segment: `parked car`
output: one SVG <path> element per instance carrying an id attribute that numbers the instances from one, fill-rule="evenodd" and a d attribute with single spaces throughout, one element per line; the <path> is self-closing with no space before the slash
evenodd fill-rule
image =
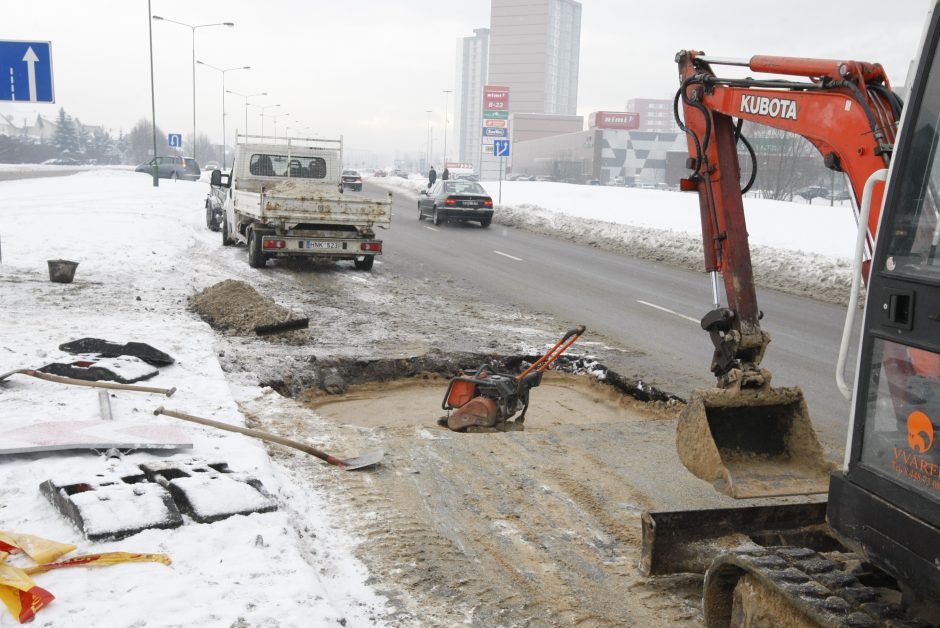
<path id="1" fill-rule="evenodd" d="M 210 178 L 210 190 L 205 201 L 206 219 L 206 227 L 213 231 L 220 231 L 224 213 L 224 205 L 231 186 L 231 177 L 230 173 L 223 173 L 219 168 L 215 168 L 212 172 L 219 169 L 219 176 Z"/>
<path id="2" fill-rule="evenodd" d="M 341 176 L 342 180 L 342 185 L 344 190 L 348 188 L 352 189 L 354 191 L 362 191 L 362 177 L 358 171 L 350 169 L 342 170 Z"/>
<path id="3" fill-rule="evenodd" d="M 811 202 L 815 198 L 829 198 L 829 190 L 822 186 L 809 186 L 796 192 L 795 194 Z"/>
<path id="4" fill-rule="evenodd" d="M 410 174 L 403 170 L 399 169 L 396 169 L 391 172 L 391 176 L 397 176 L 406 179 L 408 179 Z"/>
<path id="5" fill-rule="evenodd" d="M 472 174 L 460 174 L 455 177 L 456 180 L 461 181 L 468 181 L 475 182 L 479 181 L 478 175 L 470 173 Z"/>
<path id="6" fill-rule="evenodd" d="M 373 174 L 374 177 L 386 177 L 387 173 L 383 170 L 381 169 L 377 169 Z"/>
<path id="7" fill-rule="evenodd" d="M 418 202 L 418 219 L 423 220 L 425 216 L 429 216 L 435 226 L 449 220 L 478 221 L 484 229 L 491 224 L 493 213 L 493 201 L 482 186 L 476 182 L 453 180 L 444 181 L 438 180 L 430 189 L 421 191 Z"/>
<path id="8" fill-rule="evenodd" d="M 176 156 L 168 156 L 164 157 L 157 157 L 156 162 L 158 169 L 158 178 L 181 179 L 195 181 L 200 178 L 201 171 L 197 161 L 192 158 L 187 158 Z M 154 163 L 153 159 L 148 162 L 141 164 L 136 167 L 135 172 L 140 172 L 151 174 Z"/>
<path id="9" fill-rule="evenodd" d="M 42 162 L 42 165 L 56 165 L 75 166 L 82 165 L 82 162 L 74 158 L 60 157 L 46 160 Z"/>

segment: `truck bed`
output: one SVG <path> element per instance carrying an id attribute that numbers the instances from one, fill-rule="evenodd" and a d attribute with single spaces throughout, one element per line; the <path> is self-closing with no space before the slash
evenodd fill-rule
<path id="1" fill-rule="evenodd" d="M 280 222 L 286 225 L 307 224 L 335 224 L 389 226 L 391 219 L 391 199 L 382 201 L 339 193 L 334 186 L 311 184 L 303 181 L 287 180 L 272 186 L 261 188 L 257 191 L 234 190 L 235 211 L 263 222 Z"/>

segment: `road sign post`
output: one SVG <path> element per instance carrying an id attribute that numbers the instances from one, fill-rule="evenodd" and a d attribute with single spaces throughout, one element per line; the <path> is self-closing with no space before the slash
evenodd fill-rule
<path id="1" fill-rule="evenodd" d="M 53 79 L 50 42 L 0 41 L 0 101 L 54 103 Z"/>

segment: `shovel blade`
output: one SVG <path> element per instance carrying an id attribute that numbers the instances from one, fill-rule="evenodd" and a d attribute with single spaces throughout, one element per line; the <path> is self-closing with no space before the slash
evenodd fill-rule
<path id="1" fill-rule="evenodd" d="M 719 491 L 736 498 L 814 494 L 828 492 L 828 475 L 833 467 L 826 459 L 811 422 L 804 397 L 799 388 L 767 388 L 734 390 L 716 389 L 697 390 L 681 416 L 677 431 L 677 448 L 681 462 L 696 476 L 712 483 Z"/>
<path id="2" fill-rule="evenodd" d="M 347 471 L 369 467 L 380 463 L 384 457 L 384 451 L 380 450 L 375 450 L 367 452 L 355 457 L 343 460 L 342 463 L 342 468 Z"/>

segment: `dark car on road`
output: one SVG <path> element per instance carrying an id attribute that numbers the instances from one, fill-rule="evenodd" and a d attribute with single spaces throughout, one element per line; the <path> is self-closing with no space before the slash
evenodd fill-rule
<path id="1" fill-rule="evenodd" d="M 362 191 L 362 177 L 358 171 L 350 169 L 346 169 L 341 172 L 343 190 L 344 189 L 349 188 L 355 191 Z"/>
<path id="2" fill-rule="evenodd" d="M 479 183 L 467 181 L 438 181 L 428 190 L 421 190 L 418 202 L 418 219 L 423 220 L 425 216 L 431 217 L 434 226 L 450 220 L 469 221 L 478 221 L 484 229 L 491 224 L 493 213 L 493 201 L 486 191 Z"/>
<path id="3" fill-rule="evenodd" d="M 201 172 L 199 165 L 195 159 L 175 156 L 169 156 L 165 157 L 157 157 L 156 162 L 158 169 L 158 178 L 177 179 L 195 181 L 200 178 Z M 151 175 L 154 163 L 153 159 L 148 162 L 141 164 L 135 168 L 135 172 L 143 172 Z"/>

